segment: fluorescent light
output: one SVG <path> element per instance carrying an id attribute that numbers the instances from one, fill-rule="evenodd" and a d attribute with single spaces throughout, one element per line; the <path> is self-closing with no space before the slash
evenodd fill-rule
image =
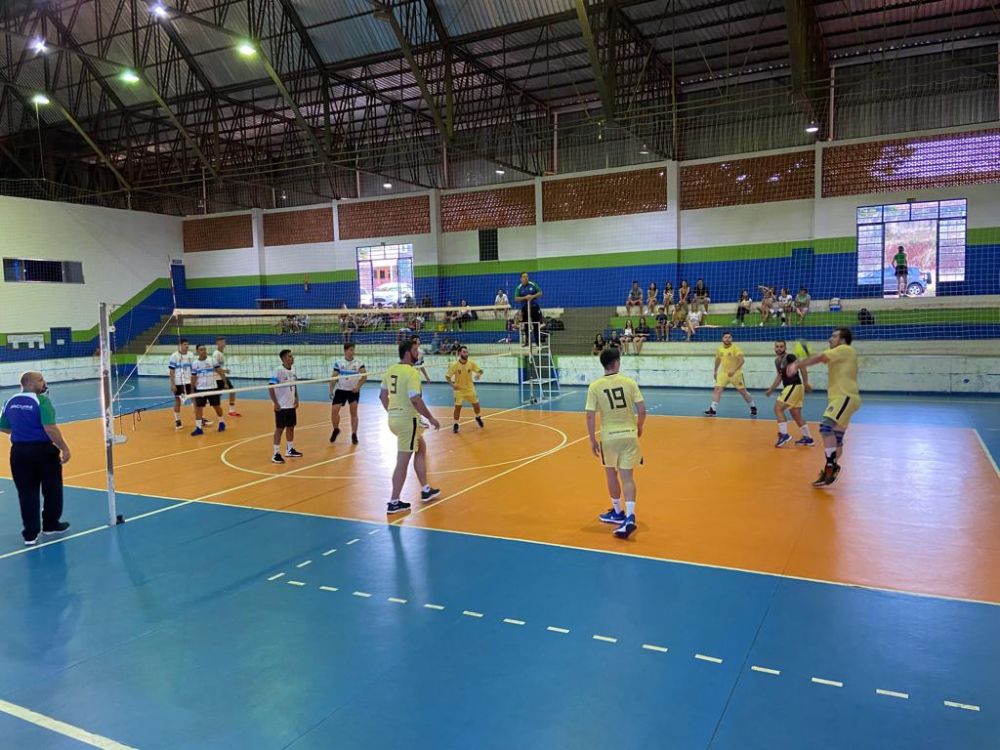
<path id="1" fill-rule="evenodd" d="M 646 145 L 647 144 L 643 144 L 641 149 L 639 152 L 640 155 L 648 155 L 649 151 Z"/>
<path id="2" fill-rule="evenodd" d="M 503 169 L 496 169 L 495 172 L 498 175 L 503 175 L 505 174 L 505 170 Z"/>
<path id="3" fill-rule="evenodd" d="M 30 46 L 33 51 L 37 54 L 45 54 L 48 50 L 45 39 L 37 37 L 31 41 Z"/>
<path id="4" fill-rule="evenodd" d="M 386 182 L 381 186 L 385 189 L 391 189 L 393 186 L 391 182 Z"/>
<path id="5" fill-rule="evenodd" d="M 140 82 L 140 78 L 137 73 L 129 69 L 124 69 L 119 75 L 119 79 L 126 83 L 130 84 L 134 84 Z"/>
<path id="6" fill-rule="evenodd" d="M 244 57 L 251 57 L 256 55 L 257 51 L 254 45 L 249 41 L 243 40 L 245 41 L 240 42 L 236 49 L 239 54 Z"/>
<path id="7" fill-rule="evenodd" d="M 168 17 L 168 12 L 166 7 L 161 3 L 156 3 L 150 7 L 150 12 L 156 17 L 162 19 Z"/>
<path id="8" fill-rule="evenodd" d="M 819 130 L 819 126 L 815 122 L 811 122 L 805 129 L 805 132 L 812 134 L 816 134 Z"/>
<path id="9" fill-rule="evenodd" d="M 32 98 L 32 102 L 36 105 L 45 105 L 50 104 L 50 100 L 45 94 L 41 93 L 36 93 Z"/>

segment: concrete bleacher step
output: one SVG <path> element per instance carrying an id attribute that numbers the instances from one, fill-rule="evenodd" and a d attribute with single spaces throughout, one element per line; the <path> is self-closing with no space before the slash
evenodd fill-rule
<path id="1" fill-rule="evenodd" d="M 564 308 L 561 318 L 566 330 L 555 333 L 552 338 L 552 351 L 554 355 L 579 354 L 585 350 L 589 352 L 590 343 L 597 332 L 602 331 L 607 327 L 608 321 L 614 314 L 616 308 L 608 307 Z"/>

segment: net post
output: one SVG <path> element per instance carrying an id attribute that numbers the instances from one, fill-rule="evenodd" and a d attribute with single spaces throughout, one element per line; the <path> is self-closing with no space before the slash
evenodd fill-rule
<path id="1" fill-rule="evenodd" d="M 114 481 L 114 434 L 111 361 L 110 317 L 107 303 L 101 302 L 99 309 L 100 392 L 100 399 L 103 421 L 105 445 L 106 476 L 108 503 L 108 526 L 114 526 L 118 521 Z"/>

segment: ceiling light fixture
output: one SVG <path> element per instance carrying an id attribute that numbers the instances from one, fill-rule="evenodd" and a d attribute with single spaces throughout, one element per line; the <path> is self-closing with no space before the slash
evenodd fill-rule
<path id="1" fill-rule="evenodd" d="M 239 54 L 244 57 L 251 57 L 257 54 L 256 47 L 249 41 L 244 40 L 240 42 L 236 49 Z"/>
<path id="2" fill-rule="evenodd" d="M 35 105 L 46 105 L 50 104 L 50 99 L 43 93 L 36 93 L 31 100 Z"/>
<path id="3" fill-rule="evenodd" d="M 812 134 L 819 133 L 819 126 L 815 122 L 811 122 L 805 129 L 805 132 Z"/>
<path id="4" fill-rule="evenodd" d="M 499 169 L 499 168 L 495 170 L 495 173 L 498 175 L 503 175 L 505 174 L 505 170 L 503 169 Z"/>
<path id="5" fill-rule="evenodd" d="M 385 189 L 391 189 L 393 186 L 391 182 L 386 182 L 381 186 Z"/>
<path id="6" fill-rule="evenodd" d="M 128 84 L 137 84 L 140 80 L 139 75 L 134 71 L 130 69 L 124 69 L 119 75 L 120 80 Z"/>
<path id="7" fill-rule="evenodd" d="M 168 17 L 168 11 L 166 7 L 161 3 L 156 3 L 150 7 L 150 13 L 156 17 L 160 19 L 164 19 Z"/>
<path id="8" fill-rule="evenodd" d="M 33 51 L 37 54 L 45 54 L 48 50 L 45 39 L 37 37 L 31 41 L 30 46 Z"/>

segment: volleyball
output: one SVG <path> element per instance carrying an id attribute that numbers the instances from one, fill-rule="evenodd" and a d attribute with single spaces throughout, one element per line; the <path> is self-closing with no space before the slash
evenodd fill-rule
<path id="1" fill-rule="evenodd" d="M 797 341 L 793 346 L 793 352 L 797 360 L 804 360 L 810 356 L 810 351 L 807 342 L 803 341 Z"/>

